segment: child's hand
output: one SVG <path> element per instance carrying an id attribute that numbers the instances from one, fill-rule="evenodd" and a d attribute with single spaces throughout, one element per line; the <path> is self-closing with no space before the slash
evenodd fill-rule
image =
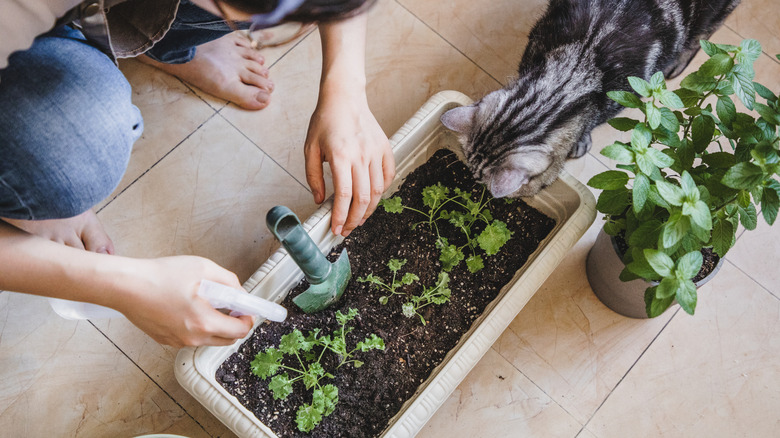
<path id="1" fill-rule="evenodd" d="M 307 181 L 311 188 L 317 203 L 324 202 L 325 188 L 322 166 L 324 161 L 329 162 L 333 176 L 334 200 L 331 228 L 334 233 L 346 236 L 372 214 L 385 190 L 390 184 L 394 176 L 394 160 L 389 141 L 368 108 L 365 98 L 350 100 L 342 96 L 321 101 L 311 120 L 305 147 Z"/>
<path id="2" fill-rule="evenodd" d="M 121 312 L 134 324 L 158 342 L 176 347 L 206 345 L 228 345 L 245 336 L 253 326 L 252 316 L 230 317 L 216 310 L 204 299 L 196 295 L 201 279 L 207 279 L 240 289 L 241 286 L 236 276 L 207 259 L 193 256 L 176 256 L 156 259 L 137 259 L 132 262 L 135 284 L 121 286 L 129 288 L 120 303 L 112 303 L 113 307 Z"/>

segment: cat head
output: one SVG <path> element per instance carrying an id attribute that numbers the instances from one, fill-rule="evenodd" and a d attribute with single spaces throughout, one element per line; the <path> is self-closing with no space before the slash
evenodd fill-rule
<path id="1" fill-rule="evenodd" d="M 563 168 L 567 158 L 583 155 L 590 148 L 590 129 L 585 128 L 586 113 L 561 114 L 549 105 L 536 106 L 531 101 L 513 96 L 511 89 L 502 89 L 492 92 L 474 104 L 451 109 L 442 115 L 441 120 L 446 127 L 458 133 L 467 164 L 475 179 L 485 185 L 495 198 L 508 197 L 532 196 L 556 180 Z"/>

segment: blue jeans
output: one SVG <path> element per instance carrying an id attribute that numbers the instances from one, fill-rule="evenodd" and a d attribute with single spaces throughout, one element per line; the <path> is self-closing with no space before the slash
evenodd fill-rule
<path id="1" fill-rule="evenodd" d="M 0 72 L 0 218 L 37 220 L 73 217 L 90 209 L 114 191 L 126 170 L 132 146 L 142 133 L 143 121 L 139 109 L 131 102 L 131 87 L 120 71 L 107 56 L 87 42 L 81 32 L 65 25 L 37 38 L 30 49 L 11 54 L 7 68 Z M 195 46 L 223 36 L 231 31 L 225 22 L 184 0 L 172 28 L 148 55 L 163 62 L 176 63 L 188 62 L 194 55 Z"/>

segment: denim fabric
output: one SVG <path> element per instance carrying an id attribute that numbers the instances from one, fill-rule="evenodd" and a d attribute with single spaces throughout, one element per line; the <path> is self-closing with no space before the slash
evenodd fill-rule
<path id="1" fill-rule="evenodd" d="M 9 58 L 9 66 L 0 73 L 0 217 L 16 219 L 49 219 L 71 217 L 86 211 L 111 194 L 120 181 L 126 169 L 133 144 L 140 136 L 144 127 L 140 112 L 132 103 L 130 85 L 111 60 L 99 50 L 85 41 L 81 32 L 65 26 L 38 37 L 30 49 L 12 54 Z"/>
<path id="2" fill-rule="evenodd" d="M 171 27 L 162 39 L 144 54 L 160 62 L 171 64 L 179 64 L 188 62 L 194 57 L 197 46 L 219 38 L 233 31 L 227 23 L 220 17 L 214 15 L 200 8 L 187 0 L 181 0 L 175 20 Z M 242 29 L 248 28 L 249 23 L 238 23 L 238 27 Z"/>

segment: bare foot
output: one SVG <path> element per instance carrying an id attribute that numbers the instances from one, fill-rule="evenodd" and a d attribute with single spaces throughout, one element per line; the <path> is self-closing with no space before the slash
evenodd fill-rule
<path id="1" fill-rule="evenodd" d="M 39 220 L 33 221 L 2 218 L 2 220 L 29 233 L 69 246 L 99 253 L 114 254 L 115 250 L 113 244 L 93 210 L 90 210 L 72 218 L 48 220 Z"/>
<path id="2" fill-rule="evenodd" d="M 177 77 L 217 97 L 231 101 L 245 109 L 258 110 L 266 107 L 270 101 L 270 95 L 274 87 L 273 83 L 268 77 L 268 69 L 263 66 L 264 58 L 258 51 L 251 48 L 247 39 L 236 33 L 231 33 L 214 41 L 198 46 L 194 58 L 189 62 L 182 64 L 167 64 L 156 61 L 144 55 L 138 56 L 139 61 L 146 63 Z"/>

